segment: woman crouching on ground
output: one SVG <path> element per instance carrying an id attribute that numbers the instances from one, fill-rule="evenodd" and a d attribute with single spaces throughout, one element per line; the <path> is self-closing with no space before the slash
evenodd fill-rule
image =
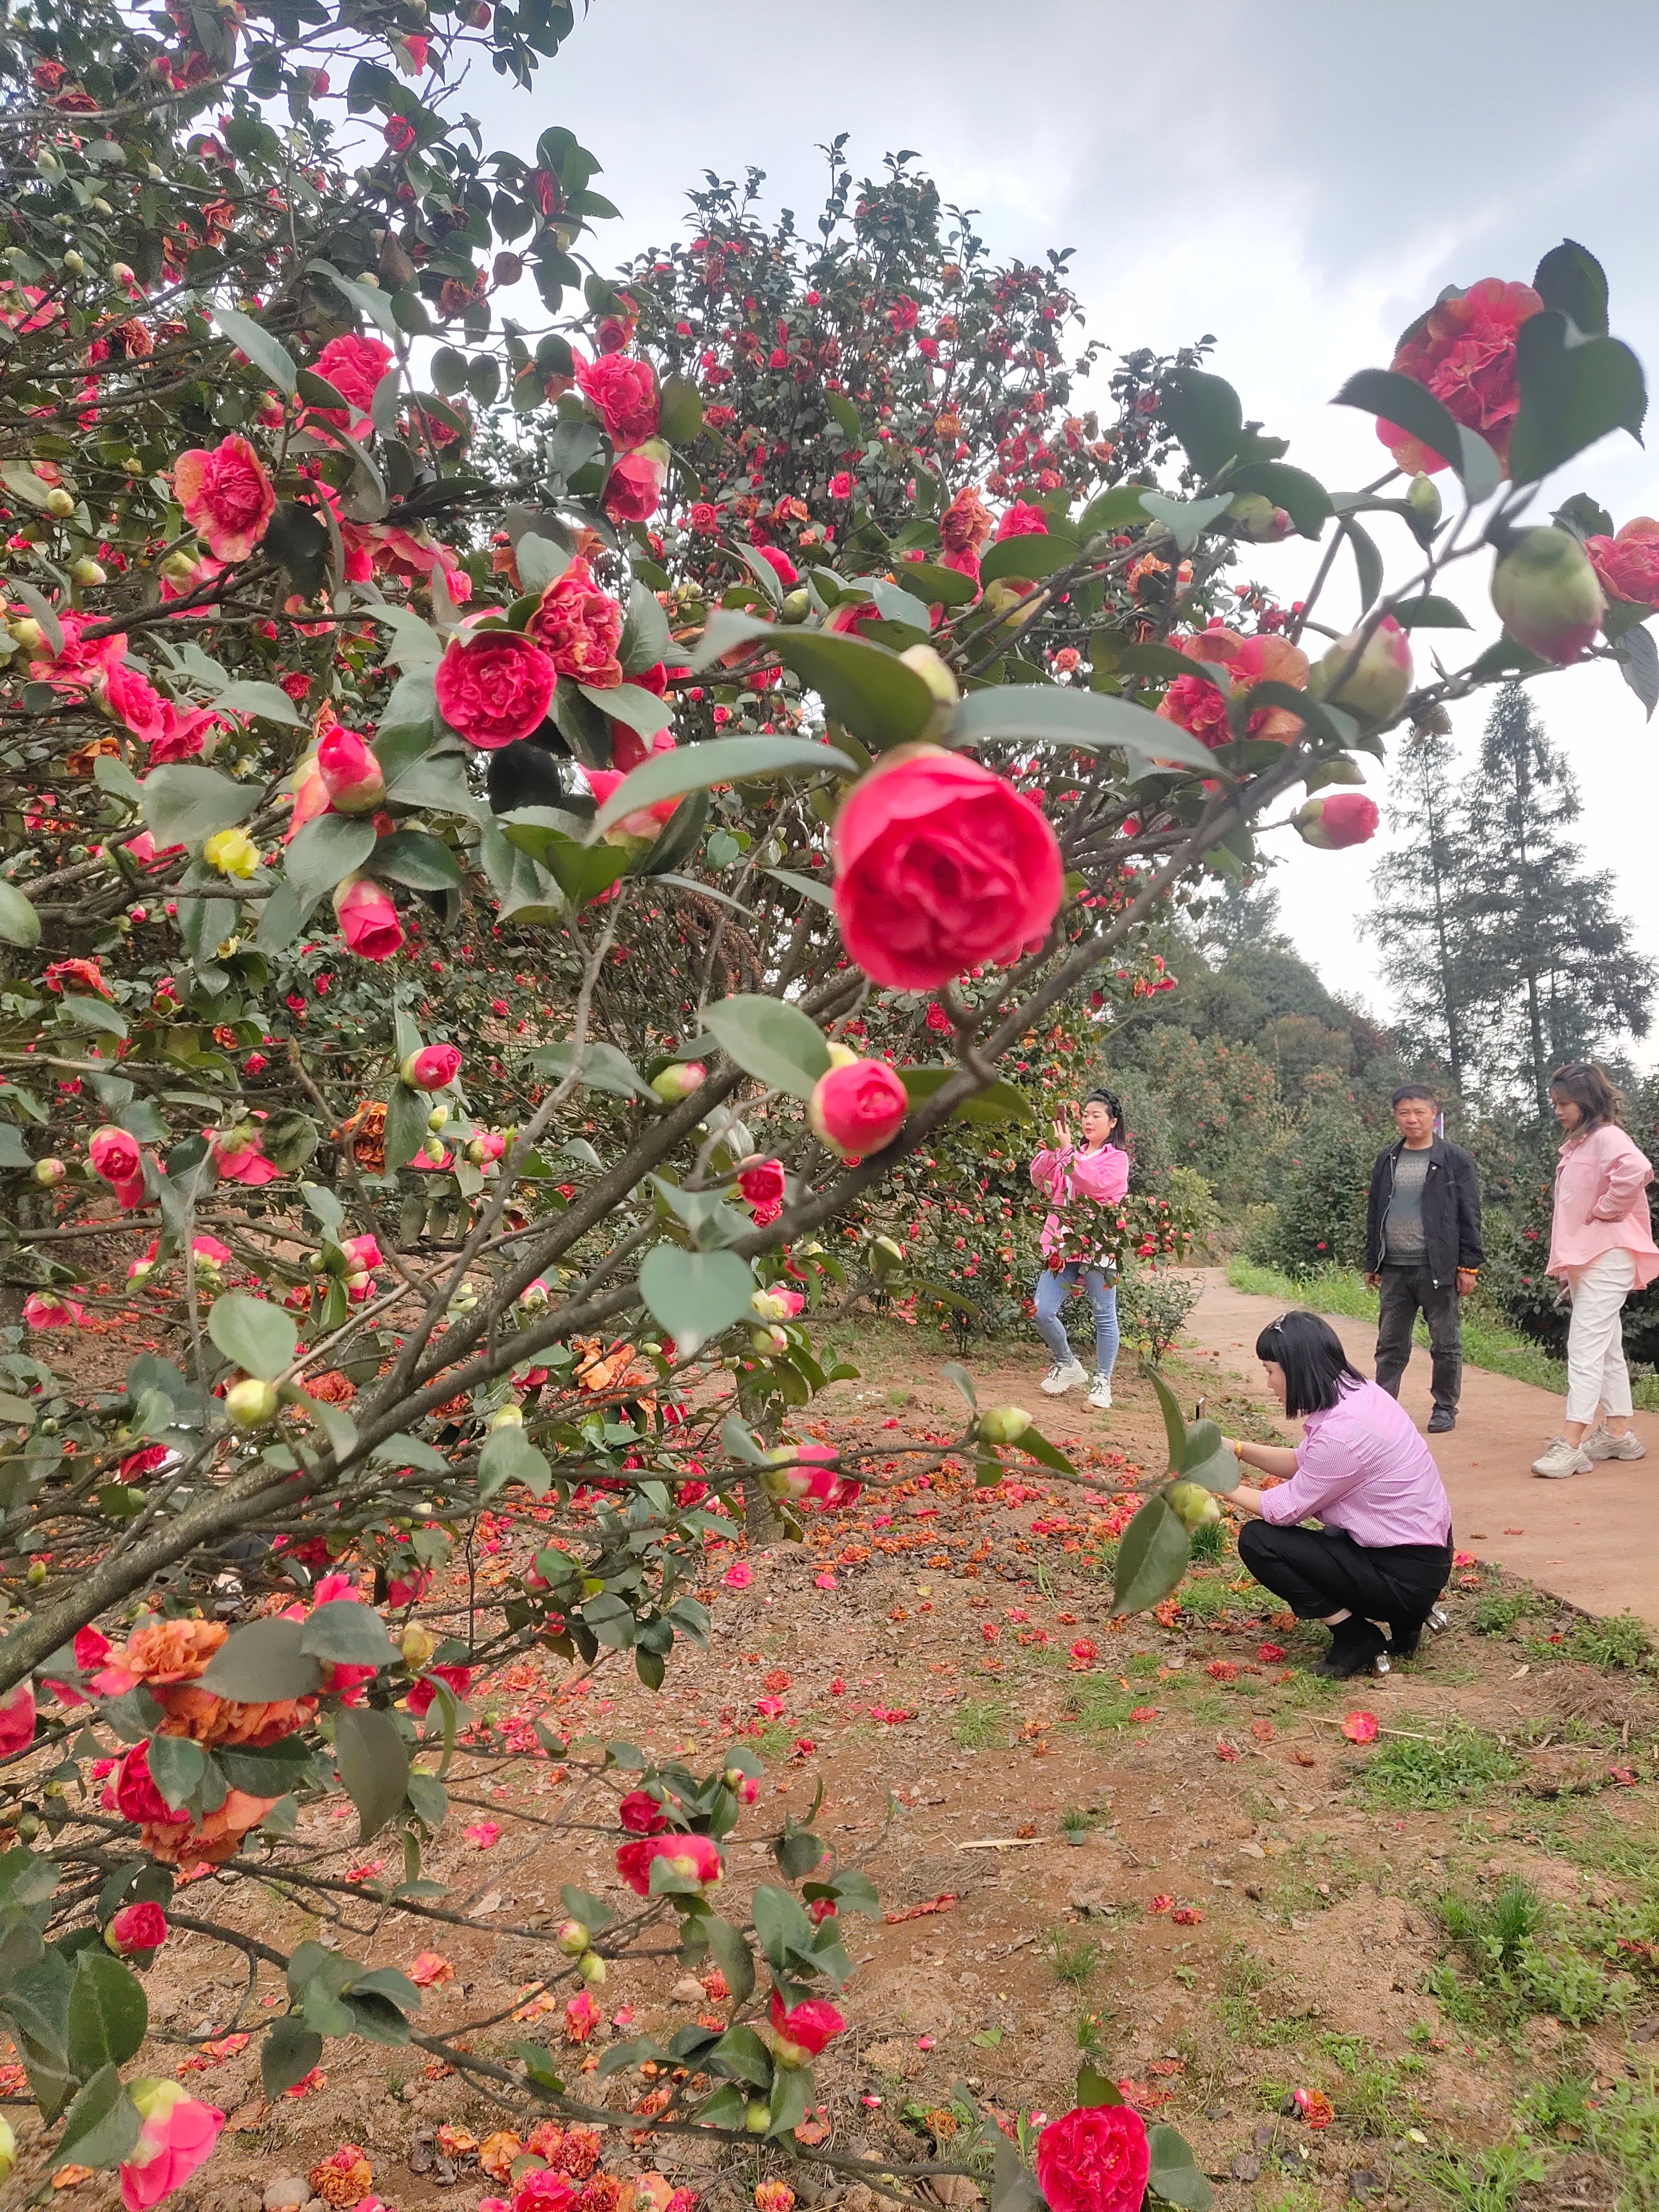
<path id="1" fill-rule="evenodd" d="M 1080 1109 L 1081 1146 L 1075 1146 L 1064 1114 L 1053 1126 L 1054 1145 L 1037 1152 L 1030 1167 L 1031 1182 L 1051 1202 L 1039 1241 L 1046 1267 L 1035 1285 L 1035 1325 L 1055 1360 L 1040 1386 L 1049 1395 L 1058 1395 L 1088 1379 L 1088 1404 L 1101 1411 L 1112 1407 L 1111 1380 L 1120 1341 L 1116 1308 L 1117 1258 L 1115 1211 L 1127 1193 L 1130 1164 L 1120 1102 L 1113 1092 L 1098 1087 L 1089 1093 Z M 1060 1313 L 1080 1280 L 1091 1302 L 1096 1324 L 1095 1370 L 1091 1379 L 1075 1354 Z"/>
<path id="2" fill-rule="evenodd" d="M 1316 1671 L 1337 1679 L 1355 1675 L 1383 1655 L 1411 1657 L 1449 1577 L 1452 1559 L 1450 1507 L 1436 1462 L 1413 1421 L 1396 1400 L 1352 1365 L 1334 1329 L 1312 1312 L 1290 1311 L 1261 1332 L 1255 1348 L 1271 1386 L 1291 1418 L 1304 1417 L 1304 1441 L 1293 1449 L 1230 1439 L 1243 1464 L 1287 1480 L 1266 1492 L 1241 1485 L 1224 1497 L 1247 1519 L 1237 1539 L 1240 1559 L 1255 1579 L 1284 1600 L 1301 1620 L 1321 1620 L 1333 1630 L 1330 1649 Z M 1316 1530 L 1299 1524 L 1316 1514 L 1323 1525 Z"/>

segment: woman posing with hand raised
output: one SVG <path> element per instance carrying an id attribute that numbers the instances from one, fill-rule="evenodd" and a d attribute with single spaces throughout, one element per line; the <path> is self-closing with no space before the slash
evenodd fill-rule
<path id="1" fill-rule="evenodd" d="M 1112 1091 L 1100 1087 L 1090 1091 L 1080 1109 L 1081 1145 L 1075 1144 L 1065 1114 L 1053 1124 L 1054 1145 L 1037 1152 L 1030 1169 L 1032 1182 L 1051 1202 L 1040 1241 L 1046 1265 L 1035 1290 L 1035 1324 L 1055 1359 L 1040 1387 L 1049 1395 L 1058 1395 L 1087 1380 L 1089 1405 L 1103 1411 L 1112 1405 L 1111 1379 L 1119 1345 L 1116 1300 L 1118 1233 L 1115 1211 L 1127 1194 L 1129 1168 L 1121 1103 Z M 1090 1297 L 1096 1322 L 1096 1364 L 1091 1379 L 1073 1351 L 1060 1312 L 1080 1282 Z"/>

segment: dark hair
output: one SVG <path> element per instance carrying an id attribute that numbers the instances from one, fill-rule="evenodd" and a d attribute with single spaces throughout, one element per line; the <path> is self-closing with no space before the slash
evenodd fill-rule
<path id="1" fill-rule="evenodd" d="M 1090 1090 L 1082 1102 L 1083 1107 L 1093 1102 L 1103 1104 L 1112 1115 L 1114 1125 L 1110 1140 L 1121 1149 L 1127 1149 L 1128 1133 L 1121 1100 L 1114 1091 L 1103 1086 L 1097 1086 Z"/>
<path id="2" fill-rule="evenodd" d="M 1394 1091 L 1390 1103 L 1392 1109 L 1405 1100 L 1413 1098 L 1427 1099 L 1431 1104 L 1438 1104 L 1435 1092 L 1425 1084 L 1413 1082 L 1402 1085 Z"/>
<path id="3" fill-rule="evenodd" d="M 1552 1094 L 1558 1093 L 1577 1106 L 1581 1115 L 1581 1127 L 1587 1130 L 1616 1121 L 1625 1108 L 1622 1096 L 1596 1066 L 1585 1063 L 1570 1063 L 1553 1072 L 1547 1087 Z"/>
<path id="4" fill-rule="evenodd" d="M 1310 1311 L 1291 1310 L 1262 1329 L 1256 1340 L 1256 1358 L 1279 1364 L 1285 1376 L 1285 1413 L 1292 1418 L 1329 1410 L 1342 1395 L 1365 1379 L 1349 1360 L 1339 1336 L 1325 1320 Z"/>

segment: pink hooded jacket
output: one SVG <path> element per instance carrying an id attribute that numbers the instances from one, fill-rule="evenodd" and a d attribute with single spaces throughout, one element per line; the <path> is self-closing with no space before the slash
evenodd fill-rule
<path id="1" fill-rule="evenodd" d="M 1659 1249 L 1653 1237 L 1646 1191 L 1654 1176 L 1650 1163 L 1623 1129 L 1607 1122 L 1561 1146 L 1556 1176 L 1548 1273 L 1563 1276 L 1586 1267 L 1607 1250 L 1625 1249 L 1632 1253 L 1635 1267 L 1634 1285 L 1638 1290 L 1659 1276 Z"/>
<path id="2" fill-rule="evenodd" d="M 1062 1212 L 1079 1198 L 1085 1198 L 1103 1207 L 1121 1203 L 1127 1190 L 1130 1162 L 1127 1152 L 1109 1143 L 1094 1151 L 1042 1149 L 1033 1158 L 1030 1173 L 1034 1186 L 1046 1194 L 1054 1207 L 1044 1222 L 1040 1241 L 1042 1255 L 1052 1264 L 1064 1254 L 1066 1237 Z"/>

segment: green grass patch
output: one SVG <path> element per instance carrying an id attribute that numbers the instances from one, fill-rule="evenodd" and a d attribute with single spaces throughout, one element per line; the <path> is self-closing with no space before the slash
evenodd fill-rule
<path id="1" fill-rule="evenodd" d="M 1494 1736 L 1455 1721 L 1439 1735 L 1400 1734 L 1390 1737 L 1369 1758 L 1360 1777 L 1360 1791 L 1372 1805 L 1395 1809 L 1442 1809 L 1482 1797 L 1515 1778 L 1520 1769 L 1516 1759 Z"/>
<path id="2" fill-rule="evenodd" d="M 1012 1723 L 1012 1706 L 1004 1699 L 971 1700 L 965 1701 L 957 1717 L 954 1730 L 955 1741 L 960 1748 L 969 1750 L 994 1747 L 1008 1748 Z"/>

